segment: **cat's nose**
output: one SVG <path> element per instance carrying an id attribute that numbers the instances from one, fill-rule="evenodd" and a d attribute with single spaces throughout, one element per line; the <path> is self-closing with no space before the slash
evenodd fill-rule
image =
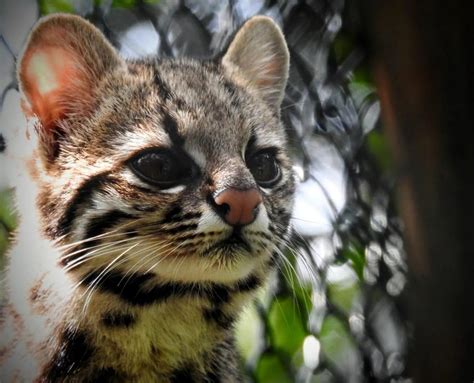
<path id="1" fill-rule="evenodd" d="M 259 191 L 255 188 L 245 190 L 241 190 L 233 188 L 228 188 L 217 195 L 214 199 L 216 206 L 216 210 L 228 224 L 233 226 L 249 224 L 255 220 L 258 210 L 258 208 L 262 201 L 262 197 Z"/>

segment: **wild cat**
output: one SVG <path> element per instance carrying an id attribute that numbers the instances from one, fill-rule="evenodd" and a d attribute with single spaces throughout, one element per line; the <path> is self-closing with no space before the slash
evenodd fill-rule
<path id="1" fill-rule="evenodd" d="M 27 162 L 29 178 L 17 187 L 17 202 L 21 220 L 9 257 L 5 283 L 7 300 L 3 308 L 0 351 L 1 382 L 241 382 L 233 337 L 233 325 L 242 309 L 267 280 L 278 261 L 279 250 L 288 232 L 294 185 L 292 169 L 279 110 L 288 76 L 289 54 L 282 33 L 270 18 L 258 16 L 243 24 L 223 56 L 205 61 L 148 58 L 134 61 L 124 61 L 96 28 L 76 15 L 55 15 L 41 19 L 31 33 L 18 63 L 18 77 L 28 124 L 37 142 Z"/>

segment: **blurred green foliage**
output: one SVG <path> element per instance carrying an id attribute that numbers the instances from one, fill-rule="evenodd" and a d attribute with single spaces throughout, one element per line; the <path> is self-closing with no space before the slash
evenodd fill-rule
<path id="1" fill-rule="evenodd" d="M 43 15 L 62 12 L 63 13 L 74 13 L 74 7 L 71 1 L 65 0 L 38 0 L 39 6 L 40 14 Z"/>
<path id="2" fill-rule="evenodd" d="M 392 171 L 393 167 L 393 160 L 389 146 L 385 135 L 379 130 L 377 130 L 372 132 L 367 136 L 366 141 L 368 148 L 370 152 L 374 157 L 377 163 L 381 168 L 383 172 L 388 172 Z"/>
<path id="3" fill-rule="evenodd" d="M 73 1 L 67 0 L 38 0 L 39 8 L 41 15 L 46 15 L 54 13 L 74 13 L 76 10 Z M 111 2 L 107 0 L 93 0 L 94 6 L 100 6 L 110 4 L 112 8 L 125 8 L 129 9 L 137 6 L 137 5 L 142 3 L 147 4 L 156 4 L 160 2 L 160 0 L 112 0 Z"/>

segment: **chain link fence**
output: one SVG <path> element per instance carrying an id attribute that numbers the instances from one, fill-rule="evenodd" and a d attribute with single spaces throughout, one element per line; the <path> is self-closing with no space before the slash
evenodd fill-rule
<path id="1" fill-rule="evenodd" d="M 288 1 L 243 0 L 175 1 L 129 0 L 23 0 L 1 2 L 0 9 L 0 130 L 6 141 L 5 156 L 15 156 L 17 149 L 7 145 L 14 124 L 11 110 L 18 101 L 18 91 L 14 73 L 15 60 L 30 28 L 40 16 L 55 12 L 71 12 L 82 15 L 98 26 L 124 57 L 135 58 L 157 54 L 162 57 L 210 57 L 222 51 L 236 29 L 247 19 L 256 14 L 269 15 L 282 27 L 289 46 L 291 58 L 290 78 L 282 108 L 282 116 L 290 138 L 290 144 L 299 181 L 293 218 L 294 234 L 289 248 L 285 250 L 278 279 L 246 312 L 236 329 L 239 346 L 243 357 L 242 363 L 248 382 L 406 382 L 406 356 L 411 334 L 403 305 L 407 272 L 401 224 L 394 202 L 393 188 L 395 179 L 391 160 L 378 118 L 380 108 L 365 60 L 364 48 L 358 43 L 354 25 L 354 15 L 342 0 Z M 0 222 L 0 254 L 5 253 L 9 236 L 16 226 L 7 174 L 14 174 L 5 160 L 1 164 Z"/>

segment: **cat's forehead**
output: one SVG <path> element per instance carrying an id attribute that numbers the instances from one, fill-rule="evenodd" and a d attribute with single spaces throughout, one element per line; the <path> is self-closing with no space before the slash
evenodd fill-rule
<path id="1" fill-rule="evenodd" d="M 262 140 L 273 141 L 271 145 L 281 145 L 283 137 L 278 120 L 262 103 L 252 99 L 252 96 L 225 76 L 218 62 L 201 62 L 183 59 L 176 61 L 154 61 L 136 62 L 129 65 L 128 81 L 122 82 L 112 92 L 122 94 L 123 100 L 119 106 L 120 113 L 115 109 L 106 108 L 112 126 L 120 126 L 126 133 L 119 132 L 118 138 L 125 139 L 124 144 L 129 147 L 131 138 L 137 145 L 150 146 L 159 145 L 170 146 L 181 140 L 190 147 L 215 154 L 219 152 L 235 155 L 251 137 Z"/>

